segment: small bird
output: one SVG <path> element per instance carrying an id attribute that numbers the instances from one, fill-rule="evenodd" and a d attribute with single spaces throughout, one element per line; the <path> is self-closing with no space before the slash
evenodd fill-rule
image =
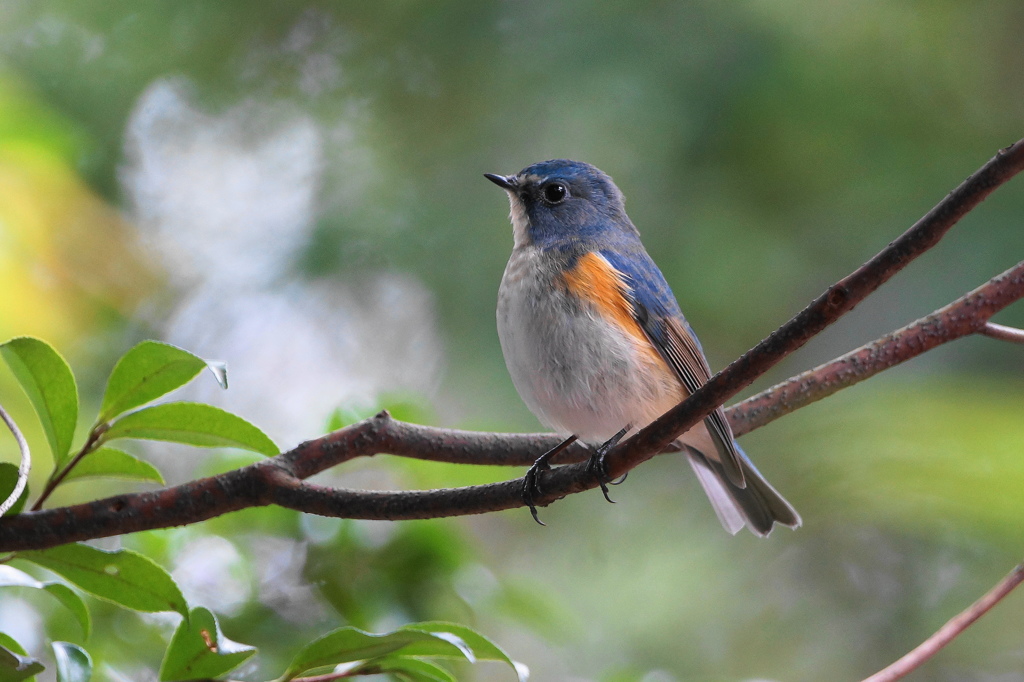
<path id="1" fill-rule="evenodd" d="M 700 345 L 663 276 L 641 243 L 639 232 L 625 212 L 623 195 L 608 175 L 588 163 L 561 159 L 536 163 L 511 176 L 484 174 L 509 195 L 514 245 L 498 292 L 497 327 L 504 358 L 515 386 L 528 408 L 547 426 L 569 438 L 537 460 L 527 475 L 522 496 L 538 521 L 533 498 L 549 459 L 577 439 L 597 447 L 588 465 L 608 498 L 603 455 L 625 435 L 650 423 L 709 380 L 711 372 Z M 734 534 L 745 525 L 757 536 L 768 536 L 775 523 L 795 528 L 802 522 L 794 508 L 767 482 L 736 443 L 722 407 L 677 439 L 726 531 Z"/>

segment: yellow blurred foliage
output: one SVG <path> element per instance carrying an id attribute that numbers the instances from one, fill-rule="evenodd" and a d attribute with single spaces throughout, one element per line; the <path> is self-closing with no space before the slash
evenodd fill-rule
<path id="1" fill-rule="evenodd" d="M 44 338 L 58 346 L 95 324 L 104 313 L 129 314 L 143 297 L 152 291 L 157 280 L 150 266 L 143 261 L 132 226 L 116 211 L 91 190 L 61 156 L 36 143 L 17 139 L 0 141 L 0 293 L 0 338 L 29 334 Z"/>

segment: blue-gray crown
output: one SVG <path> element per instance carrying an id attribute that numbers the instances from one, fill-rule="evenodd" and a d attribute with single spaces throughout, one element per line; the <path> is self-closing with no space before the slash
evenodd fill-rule
<path id="1" fill-rule="evenodd" d="M 583 191 L 586 198 L 599 203 L 607 203 L 607 208 L 624 212 L 624 197 L 609 175 L 592 165 L 584 162 L 566 159 L 554 159 L 533 164 L 523 169 L 517 176 L 524 183 L 541 183 L 553 180 L 563 180 L 569 185 Z"/>

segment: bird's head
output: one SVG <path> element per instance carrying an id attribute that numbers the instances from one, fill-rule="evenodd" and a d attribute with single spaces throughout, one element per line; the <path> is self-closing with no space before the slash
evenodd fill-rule
<path id="1" fill-rule="evenodd" d="M 515 175 L 505 176 L 489 173 L 484 176 L 506 191 L 509 197 L 515 245 L 535 244 L 543 247 L 562 247 L 577 241 L 588 241 L 637 233 L 625 212 L 623 195 L 608 175 L 592 165 L 578 161 L 559 159 L 532 164 Z"/>

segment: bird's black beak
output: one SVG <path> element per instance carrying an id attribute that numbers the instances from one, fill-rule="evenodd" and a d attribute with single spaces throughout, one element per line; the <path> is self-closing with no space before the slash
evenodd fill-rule
<path id="1" fill-rule="evenodd" d="M 518 185 L 515 180 L 515 176 L 510 176 L 508 177 L 496 174 L 486 173 L 483 176 L 503 189 L 510 191 L 515 191 Z"/>

